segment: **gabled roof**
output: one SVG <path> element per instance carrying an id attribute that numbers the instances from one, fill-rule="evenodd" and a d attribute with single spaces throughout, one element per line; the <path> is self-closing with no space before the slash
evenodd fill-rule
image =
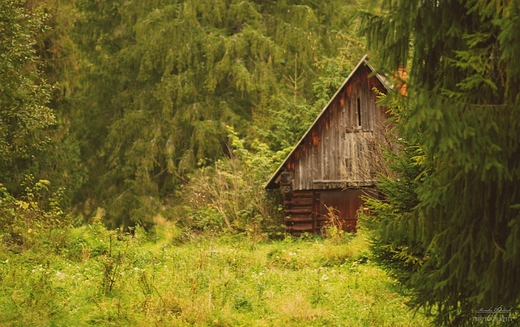
<path id="1" fill-rule="evenodd" d="M 317 117 L 308 129 L 300 139 L 286 158 L 279 166 L 276 171 L 265 185 L 264 188 L 278 188 L 277 181 L 286 163 L 296 150 L 303 142 L 306 137 L 311 131 L 315 125 L 328 109 L 330 105 L 349 81 L 355 73 L 360 67 L 365 66 L 369 68 L 375 75 L 374 75 L 388 91 L 391 89 L 391 85 L 385 77 L 377 73 L 373 66 L 372 67 L 368 61 L 368 55 L 364 55 L 363 57 L 355 67 L 350 74 L 345 80 L 321 111 Z"/>

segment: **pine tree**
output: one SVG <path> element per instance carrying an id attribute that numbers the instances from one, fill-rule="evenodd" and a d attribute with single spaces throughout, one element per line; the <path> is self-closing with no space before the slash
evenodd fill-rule
<path id="1" fill-rule="evenodd" d="M 417 144 L 424 152 L 424 166 L 432 168 L 424 171 L 416 188 L 418 203 L 407 215 L 401 215 L 399 224 L 390 225 L 386 233 L 396 240 L 406 238 L 427 251 L 426 258 L 419 271 L 412 275 L 413 304 L 417 307 L 424 307 L 436 314 L 436 324 L 458 326 L 475 324 L 476 309 L 503 308 L 518 310 L 520 302 L 520 284 L 515 280 L 520 273 L 520 99 L 518 95 L 520 86 L 520 59 L 519 35 L 513 26 L 518 26 L 519 3 L 515 1 L 447 1 L 386 0 L 381 14 L 362 14 L 370 49 L 379 51 L 379 58 L 390 73 L 406 66 L 410 76 L 407 82 L 408 95 L 400 100 L 405 109 L 399 117 L 405 139 L 411 144 Z"/>

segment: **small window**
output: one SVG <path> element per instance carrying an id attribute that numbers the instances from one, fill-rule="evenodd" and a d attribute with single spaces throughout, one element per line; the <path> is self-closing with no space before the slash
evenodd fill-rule
<path id="1" fill-rule="evenodd" d="M 361 102 L 359 96 L 357 99 L 357 114 L 358 122 L 358 126 L 362 126 L 361 113 Z"/>

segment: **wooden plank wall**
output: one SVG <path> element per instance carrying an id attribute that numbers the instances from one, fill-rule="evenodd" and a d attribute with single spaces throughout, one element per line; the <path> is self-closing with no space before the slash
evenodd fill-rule
<path id="1" fill-rule="evenodd" d="M 383 85 L 374 77 L 369 77 L 371 70 L 364 66 L 359 68 L 347 83 L 313 127 L 288 161 L 286 165 L 286 171 L 293 172 L 294 178 L 292 186 L 294 190 L 329 189 L 351 187 L 360 187 L 373 185 L 373 180 L 377 172 L 376 158 L 373 151 L 379 141 L 387 115 L 384 108 L 376 104 L 377 95 L 372 88 L 377 88 L 380 92 L 384 91 Z"/>

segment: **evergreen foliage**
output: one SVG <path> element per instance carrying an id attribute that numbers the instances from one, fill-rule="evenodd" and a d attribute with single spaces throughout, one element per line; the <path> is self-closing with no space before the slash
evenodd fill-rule
<path id="1" fill-rule="evenodd" d="M 150 212 L 160 209 L 162 200 L 175 194 L 199 161 L 210 164 L 224 155 L 230 155 L 226 146 L 227 133 L 226 126 L 233 126 L 239 132 L 263 138 L 279 150 L 291 145 L 313 118 L 313 85 L 318 75 L 316 64 L 325 55 L 333 57 L 346 34 L 340 31 L 347 26 L 345 11 L 347 6 L 338 1 L 318 5 L 312 1 L 295 3 L 289 1 L 267 2 L 221 0 L 215 1 L 159 1 L 142 3 L 118 1 L 96 2 L 81 0 L 76 2 L 80 16 L 76 24 L 77 44 L 88 64 L 83 65 L 79 74 L 83 88 L 78 96 L 78 104 L 84 108 L 75 121 L 76 131 L 82 143 L 82 159 L 88 166 L 89 178 L 81 196 L 87 213 L 99 206 L 107 208 L 107 217 L 114 225 L 139 223 L 145 225 L 150 222 Z M 289 76 L 296 76 L 292 82 Z"/>
<path id="2" fill-rule="evenodd" d="M 515 281 L 520 272 L 520 204 L 520 136 L 519 59 L 518 33 L 511 28 L 518 23 L 519 4 L 515 1 L 399 1 L 389 0 L 384 2 L 383 11 L 377 14 L 362 14 L 370 48 L 378 50 L 381 61 L 391 73 L 406 65 L 410 76 L 407 82 L 408 95 L 400 98 L 403 111 L 399 114 L 402 136 L 409 144 L 418 145 L 422 152 L 422 172 L 414 179 L 417 204 L 402 211 L 397 210 L 387 226 L 386 239 L 398 243 L 403 240 L 427 252 L 419 270 L 410 275 L 414 306 L 426 308 L 436 315 L 436 324 L 458 326 L 475 324 L 476 310 L 483 308 L 504 308 L 518 310 L 520 302 L 520 285 Z M 381 211 L 390 212 L 398 207 L 390 201 L 390 206 Z"/>
<path id="3" fill-rule="evenodd" d="M 47 30 L 39 35 L 36 41 L 36 53 L 39 59 L 43 63 L 42 72 L 49 83 L 53 85 L 50 101 L 47 106 L 52 109 L 56 116 L 56 123 L 46 131 L 49 138 L 49 144 L 38 158 L 38 165 L 32 173 L 40 178 L 52 181 L 52 187 L 56 189 L 63 188 L 63 205 L 70 208 L 75 196 L 83 185 L 87 174 L 86 166 L 82 162 L 80 156 L 80 143 L 73 123 L 84 109 L 79 104 L 75 95 L 81 87 L 79 82 L 78 71 L 83 62 L 73 38 L 73 29 L 77 16 L 75 1 L 71 0 L 39 0 L 37 1 L 28 1 L 26 6 L 39 7 L 46 13 L 46 20 Z"/>
<path id="4" fill-rule="evenodd" d="M 364 197 L 365 204 L 370 210 L 371 215 L 360 215 L 360 228 L 371 231 L 371 247 L 375 260 L 404 285 L 408 287 L 413 287 L 412 276 L 420 269 L 426 258 L 426 249 L 419 243 L 409 236 L 409 222 L 411 213 L 418 204 L 417 189 L 426 171 L 424 164 L 424 154 L 420 146 L 412 146 L 399 136 L 403 131 L 399 132 L 402 126 L 399 122 L 399 118 L 402 111 L 397 107 L 391 108 L 396 103 L 390 103 L 394 130 L 387 134 L 393 146 L 386 148 L 384 152 L 385 162 L 390 172 L 388 175 L 381 175 L 378 184 L 379 189 L 384 195 L 383 200 L 367 196 Z M 381 101 L 390 102 L 387 98 Z"/>
<path id="5" fill-rule="evenodd" d="M 159 0 L 143 2 L 116 0 L 103 1 L 81 0 L 5 0 L 2 4 L 2 54 L 0 142 L 0 179 L 15 196 L 23 194 L 22 180 L 26 174 L 33 174 L 37 179 L 50 180 L 54 189 L 63 188 L 64 204 L 75 209 L 87 219 L 100 208 L 106 211 L 105 223 L 113 228 L 138 224 L 149 228 L 156 213 L 172 218 L 171 207 L 184 202 L 183 187 L 197 169 L 220 170 L 222 164 L 240 161 L 228 143 L 228 126 L 244 136 L 244 149 L 254 156 L 284 153 L 297 141 L 363 52 L 363 42 L 354 35 L 355 25 L 347 20 L 355 5 L 334 0 L 326 3 L 311 1 Z M 254 175 L 254 189 L 264 184 L 264 176 Z M 264 160 L 273 163 L 279 155 Z"/>

